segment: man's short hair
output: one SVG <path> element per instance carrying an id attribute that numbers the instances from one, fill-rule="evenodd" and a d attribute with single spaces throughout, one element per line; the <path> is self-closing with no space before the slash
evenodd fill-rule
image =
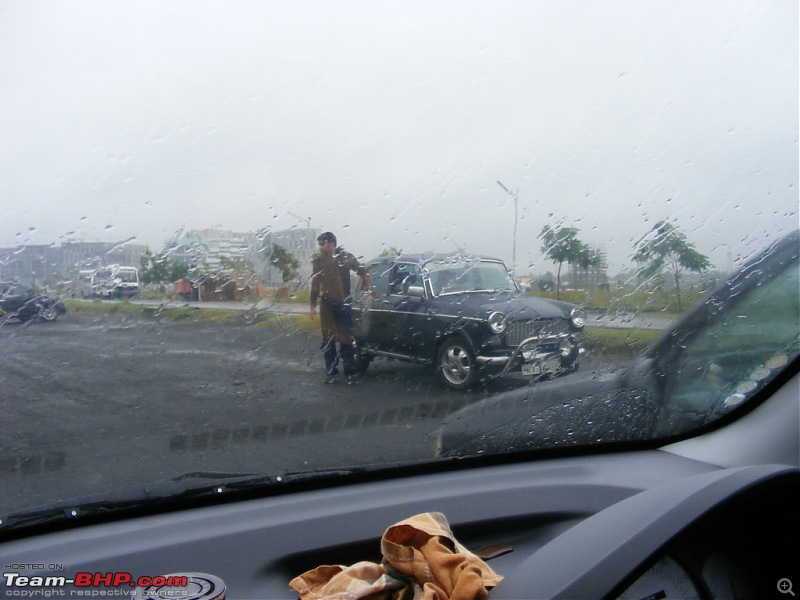
<path id="1" fill-rule="evenodd" d="M 335 245 L 337 243 L 336 236 L 331 232 L 323 232 L 317 239 L 318 242 L 330 242 Z"/>

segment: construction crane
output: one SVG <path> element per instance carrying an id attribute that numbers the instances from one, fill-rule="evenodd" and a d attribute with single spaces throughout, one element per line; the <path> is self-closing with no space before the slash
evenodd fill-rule
<path id="1" fill-rule="evenodd" d="M 306 221 L 307 225 L 307 229 L 311 230 L 311 221 L 312 221 L 311 217 L 301 217 L 298 215 L 290 211 L 287 211 L 287 214 L 300 220 L 301 221 Z"/>

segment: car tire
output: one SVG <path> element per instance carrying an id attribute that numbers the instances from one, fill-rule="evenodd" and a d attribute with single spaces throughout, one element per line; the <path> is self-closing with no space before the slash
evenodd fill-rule
<path id="1" fill-rule="evenodd" d="M 355 356 L 354 360 L 355 366 L 355 370 L 356 374 L 363 374 L 368 368 L 374 357 L 366 353 L 358 352 Z"/>
<path id="2" fill-rule="evenodd" d="M 460 390 L 468 388 L 478 380 L 478 368 L 473 354 L 469 347 L 462 339 L 455 337 L 450 337 L 443 342 L 437 354 L 437 373 L 442 382 L 447 386 L 453 389 Z"/>
<path id="3" fill-rule="evenodd" d="M 39 314 L 39 318 L 43 321 L 49 322 L 54 321 L 59 317 L 60 312 L 56 306 L 51 306 L 43 309 Z"/>

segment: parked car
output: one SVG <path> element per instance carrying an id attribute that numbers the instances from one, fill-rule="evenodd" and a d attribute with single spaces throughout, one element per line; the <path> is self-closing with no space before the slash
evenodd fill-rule
<path id="1" fill-rule="evenodd" d="M 686 433 L 724 422 L 724 417 L 745 405 L 752 409 L 752 403 L 746 402 L 761 389 L 774 385 L 775 376 L 799 357 L 798 321 L 800 317 L 799 274 L 800 233 L 795 231 L 753 258 L 704 301 L 696 305 L 641 356 L 606 376 L 592 374 L 564 383 L 547 382 L 533 390 L 515 390 L 471 405 L 445 418 L 440 428 L 437 454 L 452 457 L 528 451 L 547 448 L 618 443 L 643 439 L 679 439 Z"/>
<path id="2" fill-rule="evenodd" d="M 483 378 L 495 378 L 515 371 L 534 378 L 551 377 L 575 372 L 579 365 L 586 314 L 582 308 L 572 304 L 524 295 L 501 260 L 489 257 L 454 253 L 450 254 L 406 254 L 372 260 L 367 265 L 372 283 L 372 295 L 362 295 L 354 304 L 355 335 L 358 346 L 358 363 L 363 371 L 376 356 L 434 366 L 437 374 L 445 385 L 455 389 L 467 388 Z"/>
<path id="3" fill-rule="evenodd" d="M 42 321 L 53 321 L 66 312 L 66 307 L 60 297 L 52 297 L 40 294 L 30 288 L 16 282 L 0 282 L 0 319 L 14 319 L 21 322 L 25 322 L 33 320 Z"/>

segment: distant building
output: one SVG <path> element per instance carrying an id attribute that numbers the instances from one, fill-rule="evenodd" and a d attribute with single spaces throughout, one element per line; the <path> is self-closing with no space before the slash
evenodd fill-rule
<path id="1" fill-rule="evenodd" d="M 117 244 L 111 244 L 104 242 L 64 242 L 61 247 L 63 254 L 63 259 L 65 264 L 78 266 L 79 270 L 96 269 L 111 263 L 105 259 L 106 253 L 112 248 L 117 247 Z M 125 261 L 125 266 L 138 266 L 138 257 L 137 256 L 132 264 Z"/>
<path id="2" fill-rule="evenodd" d="M 314 255 L 318 250 L 317 238 L 320 233 L 319 230 L 311 228 L 297 228 L 270 233 L 269 248 L 271 249 L 272 244 L 278 244 L 295 256 L 299 263 L 299 277 L 301 282 L 307 282 L 311 275 L 311 261 Z M 273 282 L 281 282 L 280 274 L 276 269 L 272 269 Z"/>
<path id="3" fill-rule="evenodd" d="M 165 252 L 170 259 L 180 261 L 192 267 L 203 267 L 205 271 L 214 272 L 220 268 L 222 258 L 245 259 L 251 263 L 256 273 L 267 286 L 276 286 L 282 283 L 280 272 L 271 266 L 269 259 L 273 243 L 278 244 L 295 256 L 299 263 L 299 278 L 301 282 L 309 279 L 311 269 L 310 265 L 313 254 L 317 249 L 316 238 L 319 232 L 314 229 L 291 229 L 274 232 L 267 230 L 255 232 L 238 232 L 212 228 L 182 232 L 169 241 Z"/>
<path id="4" fill-rule="evenodd" d="M 55 286 L 65 281 L 77 279 L 79 272 L 112 264 L 139 267 L 139 258 L 147 247 L 123 242 L 65 242 L 61 246 L 51 245 L 26 245 L 9 248 L 0 248 L 0 280 L 16 280 L 27 285 Z"/>
<path id="5" fill-rule="evenodd" d="M 203 266 L 211 272 L 220 269 L 220 259 L 225 258 L 252 259 L 253 251 L 256 245 L 254 239 L 256 234 L 211 228 L 207 229 L 181 232 L 168 242 L 164 252 L 168 258 L 186 264 L 191 267 Z"/>
<path id="6" fill-rule="evenodd" d="M 607 256 L 606 252 L 597 248 L 591 248 L 592 255 L 597 258 L 596 265 L 584 268 L 576 264 L 571 264 L 567 276 L 568 284 L 571 289 L 587 289 L 607 288 L 609 285 Z"/>
<path id="7" fill-rule="evenodd" d="M 273 243 L 278 244 L 294 255 L 299 264 L 299 284 L 307 282 L 311 273 L 311 260 L 317 249 L 318 230 L 310 228 L 296 228 L 278 231 L 239 232 L 211 228 L 199 230 L 182 231 L 169 240 L 162 252 L 168 258 L 198 269 L 207 274 L 220 270 L 223 258 L 248 260 L 265 285 L 281 286 L 282 280 L 279 271 L 271 266 L 269 259 Z M 69 242 L 60 245 L 27 245 L 0 249 L 0 280 L 16 280 L 28 285 L 54 286 L 67 281 L 78 281 L 81 273 L 85 274 L 104 266 L 113 265 L 140 267 L 140 257 L 147 251 L 148 247 L 125 242 Z"/>
<path id="8" fill-rule="evenodd" d="M 13 248 L 0 248 L 0 280 L 16 280 L 27 285 L 40 285 L 57 281 L 62 278 L 62 265 L 58 248 L 50 245 L 27 245 Z"/>

